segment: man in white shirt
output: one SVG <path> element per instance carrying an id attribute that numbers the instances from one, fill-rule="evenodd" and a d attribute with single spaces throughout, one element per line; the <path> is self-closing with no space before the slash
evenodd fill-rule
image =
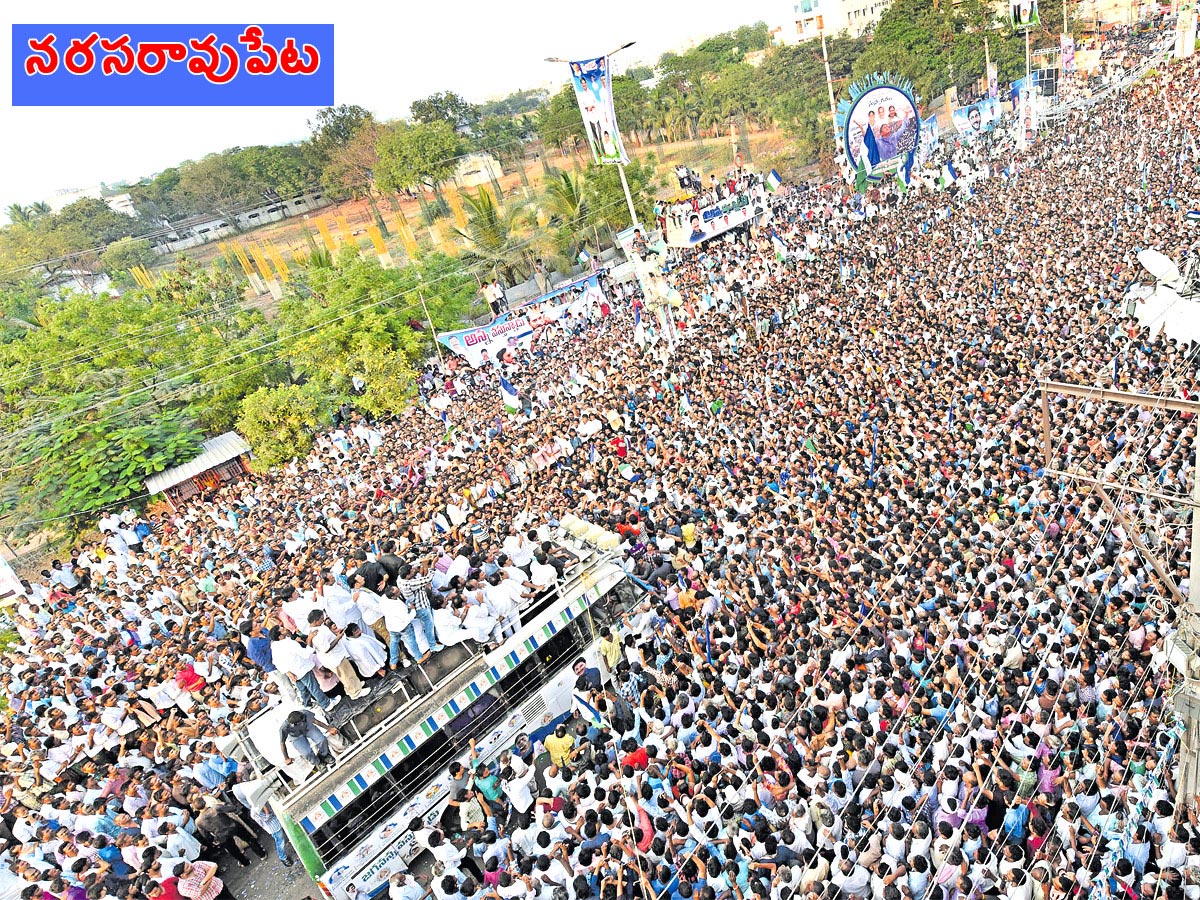
<path id="1" fill-rule="evenodd" d="M 553 586 L 557 581 L 558 574 L 556 569 L 550 565 L 546 554 L 539 550 L 535 555 L 530 568 L 530 581 L 538 591 L 543 591 Z"/>
<path id="2" fill-rule="evenodd" d="M 311 629 L 308 642 L 315 652 L 320 664 L 336 674 L 350 700 L 358 700 L 370 691 L 361 681 L 338 634 L 333 631 L 330 619 L 320 610 L 311 610 L 308 619 Z"/>
<path id="3" fill-rule="evenodd" d="M 329 709 L 338 704 L 342 698 L 331 698 L 321 689 L 314 672 L 317 658 L 311 649 L 302 645 L 292 638 L 284 636 L 279 626 L 272 626 L 270 633 L 272 661 L 295 684 L 302 703 L 307 706 L 311 705 L 308 701 L 314 702 L 323 709 Z"/>

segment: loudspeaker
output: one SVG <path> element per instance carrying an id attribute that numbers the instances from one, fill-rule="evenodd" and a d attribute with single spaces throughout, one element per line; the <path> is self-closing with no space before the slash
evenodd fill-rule
<path id="1" fill-rule="evenodd" d="M 1059 69 L 1044 69 L 1036 71 L 1036 80 L 1040 95 L 1047 97 L 1054 97 L 1057 93 L 1057 84 L 1059 73 Z"/>

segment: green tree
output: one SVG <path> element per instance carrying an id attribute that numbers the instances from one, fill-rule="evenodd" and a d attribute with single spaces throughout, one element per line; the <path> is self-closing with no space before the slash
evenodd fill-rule
<path id="1" fill-rule="evenodd" d="M 244 149 L 237 154 L 235 162 L 246 182 L 247 190 L 258 200 L 273 199 L 275 195 L 285 200 L 295 195 L 310 191 L 319 183 L 320 169 L 306 153 L 303 147 L 295 145 L 275 146 L 255 146 Z"/>
<path id="2" fill-rule="evenodd" d="M 638 81 L 625 76 L 616 76 L 612 82 L 613 90 L 614 110 L 618 127 L 622 135 L 632 136 L 638 145 L 644 144 L 643 137 L 645 131 L 648 94 Z"/>
<path id="3" fill-rule="evenodd" d="M 346 146 L 334 150 L 324 164 L 321 176 L 322 183 L 326 190 L 338 197 L 360 197 L 372 190 L 375 174 L 379 161 L 377 146 L 379 134 L 379 126 L 372 122 L 363 125 Z"/>
<path id="4" fill-rule="evenodd" d="M 533 256 L 526 239 L 531 230 L 532 218 L 528 210 L 515 203 L 502 208 L 487 187 L 481 187 L 475 193 L 464 192 L 462 197 L 468 221 L 465 229 L 455 229 L 467 242 L 470 256 L 479 262 L 484 268 L 498 272 L 505 282 L 511 284 L 525 279 L 532 271 Z"/>
<path id="5" fill-rule="evenodd" d="M 546 147 L 560 148 L 564 146 L 572 147 L 577 140 L 584 140 L 585 135 L 583 121 L 573 87 L 568 84 L 550 98 L 538 113 L 536 120 L 536 128 L 538 135 Z"/>
<path id="6" fill-rule="evenodd" d="M 203 437 L 184 412 L 176 410 L 149 410 L 135 401 L 90 412 L 98 393 L 81 392 L 61 397 L 44 425 L 25 431 L 16 461 L 31 472 L 29 489 L 24 498 L 24 510 L 35 510 L 45 518 L 67 517 L 77 524 L 89 519 L 94 511 L 143 493 L 145 478 L 196 456 Z"/>
<path id="7" fill-rule="evenodd" d="M 135 234 L 137 226 L 134 218 L 113 210 L 101 199 L 85 198 L 72 203 L 50 218 L 38 217 L 38 221 L 46 223 L 50 229 L 77 232 L 87 246 L 101 247 L 121 238 Z"/>
<path id="8" fill-rule="evenodd" d="M 320 109 L 307 123 L 310 130 L 310 136 L 305 146 L 315 165 L 322 168 L 326 166 L 333 157 L 350 145 L 362 129 L 375 121 L 372 113 L 360 106 L 343 104 L 338 106 Z"/>
<path id="9" fill-rule="evenodd" d="M 141 238 L 124 237 L 110 244 L 100 255 L 100 261 L 104 269 L 111 276 L 126 272 L 134 267 L 151 265 L 157 258 L 149 241 Z"/>
<path id="10" fill-rule="evenodd" d="M 499 100 L 488 101 L 478 106 L 479 115 L 481 120 L 491 117 L 503 117 L 507 118 L 529 113 L 536 111 L 549 97 L 548 92 L 542 89 L 528 89 L 514 92 Z"/>
<path id="11" fill-rule="evenodd" d="M 478 107 L 470 103 L 454 92 L 449 91 L 435 93 L 423 99 L 415 101 L 410 105 L 410 114 L 413 121 L 418 124 L 428 125 L 436 123 L 445 123 L 455 131 L 464 134 L 470 134 L 480 119 L 480 111 Z"/>
<path id="12" fill-rule="evenodd" d="M 615 231 L 629 227 L 631 223 L 624 193 L 616 167 L 611 165 L 593 165 L 587 170 L 584 182 L 584 194 L 587 206 L 587 218 L 590 225 L 605 224 Z M 653 165 L 636 158 L 624 169 L 639 220 L 644 224 L 653 221 L 653 193 L 656 186 Z"/>
<path id="13" fill-rule="evenodd" d="M 258 472 L 308 454 L 313 445 L 314 432 L 329 421 L 332 400 L 314 384 L 289 384 L 260 388 L 243 400 L 236 428 L 247 440 L 255 452 L 251 466 Z"/>
<path id="14" fill-rule="evenodd" d="M 250 205 L 258 203 L 262 200 L 256 185 L 249 183 L 238 161 L 238 149 L 211 154 L 198 161 L 185 162 L 179 168 L 179 179 L 174 191 L 191 209 L 219 214 L 229 226 L 241 231 L 236 216 Z"/>
<path id="15" fill-rule="evenodd" d="M 153 177 L 130 187 L 129 191 L 139 218 L 139 232 L 144 233 L 158 229 L 164 220 L 170 221 L 180 219 L 201 211 L 193 198 L 186 196 L 179 188 L 181 177 L 180 167 L 173 167 L 164 170 Z"/>
<path id="16" fill-rule="evenodd" d="M 476 150 L 494 155 L 501 163 L 504 168 L 517 171 L 521 177 L 523 184 L 528 185 L 524 164 L 526 145 L 532 135 L 531 123 L 525 117 L 489 117 L 481 120 L 475 129 L 471 143 Z"/>
<path id="17" fill-rule="evenodd" d="M 379 158 L 375 172 L 375 186 L 382 191 L 397 191 L 407 189 L 433 191 L 439 211 L 445 212 L 439 185 L 453 175 L 461 145 L 459 136 L 450 125 L 442 121 L 430 123 L 410 126 L 402 123 L 394 124 L 382 130 L 376 143 L 376 148 Z"/>

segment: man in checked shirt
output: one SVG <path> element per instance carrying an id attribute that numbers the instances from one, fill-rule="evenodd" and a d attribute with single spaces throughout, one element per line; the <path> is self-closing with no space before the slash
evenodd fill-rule
<path id="1" fill-rule="evenodd" d="M 431 608 L 430 593 L 432 557 L 427 557 L 418 564 L 419 570 L 406 561 L 401 567 L 398 574 L 397 589 L 402 597 L 416 615 L 416 621 L 413 625 L 419 624 L 424 633 L 425 643 L 430 649 L 416 662 L 425 663 L 431 654 L 443 650 L 445 646 L 438 642 Z"/>

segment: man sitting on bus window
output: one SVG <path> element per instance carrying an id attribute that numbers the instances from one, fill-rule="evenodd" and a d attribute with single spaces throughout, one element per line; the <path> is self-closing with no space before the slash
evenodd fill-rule
<path id="1" fill-rule="evenodd" d="M 316 769 L 331 768 L 335 761 L 325 737 L 316 723 L 314 713 L 306 710 L 293 710 L 280 727 L 280 746 L 286 765 L 293 764 L 293 754 L 298 755 Z M 334 735 L 338 733 L 334 727 L 326 726 L 328 735 Z"/>

